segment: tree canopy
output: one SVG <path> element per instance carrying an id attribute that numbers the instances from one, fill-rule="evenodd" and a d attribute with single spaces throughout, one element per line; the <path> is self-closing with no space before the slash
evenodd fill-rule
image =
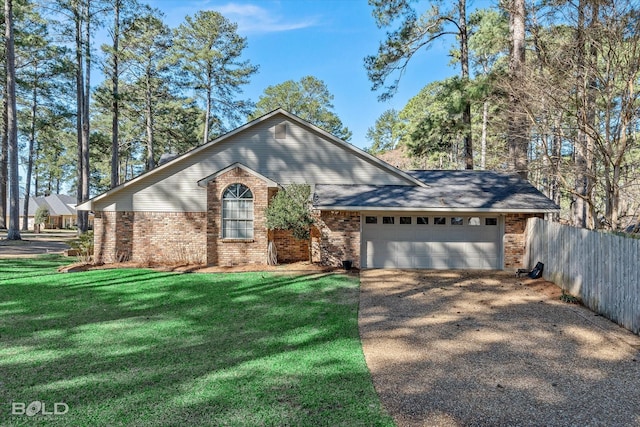
<path id="1" fill-rule="evenodd" d="M 324 82 L 312 76 L 306 76 L 297 81 L 289 80 L 276 85 L 267 87 L 259 99 L 253 112 L 248 118 L 254 119 L 278 108 L 282 108 L 323 129 L 337 137 L 347 141 L 351 139 L 352 133 L 348 128 L 344 127 L 339 117 L 332 111 L 334 107 L 332 101 L 334 97 L 329 90 Z"/>
<path id="2" fill-rule="evenodd" d="M 473 141 L 480 141 L 480 164 L 485 168 L 516 172 L 532 181 L 562 208 L 562 219 L 577 226 L 618 230 L 636 222 L 640 211 L 640 171 L 636 166 L 640 156 L 640 141 L 637 137 L 640 101 L 636 87 L 640 78 L 640 12 L 637 3 L 629 0 L 531 3 L 520 0 L 509 0 L 487 9 L 476 9 L 469 17 L 467 29 L 470 67 L 469 77 L 449 78 L 429 83 L 387 125 L 388 113 L 378 119 L 387 128 L 404 129 L 398 145 L 423 167 L 464 168 L 464 132 L 471 132 Z M 446 29 L 437 23 L 446 21 L 452 27 L 451 15 L 435 14 L 437 1 L 421 15 L 415 7 L 424 3 L 401 0 L 370 0 L 376 21 L 382 28 L 400 24 L 381 44 L 378 55 L 368 57 L 366 64 L 375 89 L 384 89 L 384 96 L 392 95 L 398 80 L 386 80 L 401 75 L 411 56 L 436 36 L 445 35 Z M 462 117 L 466 101 L 471 103 L 471 123 L 468 127 Z M 452 50 L 453 63 L 458 63 L 458 50 Z"/>
<path id="3" fill-rule="evenodd" d="M 394 149 L 403 138 L 405 132 L 400 122 L 399 115 L 396 110 L 392 109 L 385 111 L 376 121 L 373 127 L 369 127 L 367 131 L 366 138 L 373 143 L 367 149 L 368 152 L 375 155 Z"/>
<path id="4" fill-rule="evenodd" d="M 364 62 L 373 90 L 384 89 L 378 98 L 383 101 L 390 99 L 397 90 L 401 77 L 413 56 L 420 51 L 429 48 L 436 41 L 448 36 L 454 36 L 458 46 L 454 51 L 453 58 L 460 66 L 460 84 L 464 86 L 469 81 L 469 48 L 468 43 L 469 35 L 467 23 L 467 7 L 466 0 L 457 0 L 451 3 L 435 1 L 424 11 L 420 12 L 411 0 L 369 0 L 377 26 L 382 28 L 398 26 L 386 33 L 386 39 L 380 43 L 377 54 L 367 56 Z M 471 101 L 467 95 L 467 90 L 460 90 L 462 104 L 460 109 L 461 117 L 457 123 L 458 131 L 463 141 L 463 158 L 466 169 L 473 169 L 473 148 L 471 126 Z"/>
<path id="5" fill-rule="evenodd" d="M 241 93 L 243 85 L 249 83 L 250 77 L 258 71 L 258 67 L 240 58 L 247 45 L 247 39 L 237 34 L 237 24 L 231 22 L 217 11 L 199 11 L 193 17 L 187 16 L 184 23 L 175 30 L 173 52 L 175 57 L 185 73 L 190 86 L 194 89 L 196 95 L 204 101 L 203 143 L 207 142 L 212 134 L 218 136 L 236 125 L 251 110 L 251 101 L 237 99 L 237 95 Z"/>

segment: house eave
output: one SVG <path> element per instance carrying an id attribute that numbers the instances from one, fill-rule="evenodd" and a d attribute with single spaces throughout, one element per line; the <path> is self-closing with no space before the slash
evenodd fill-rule
<path id="1" fill-rule="evenodd" d="M 92 211 L 93 209 L 93 199 L 86 201 L 76 206 L 76 210 L 81 211 Z"/>
<path id="2" fill-rule="evenodd" d="M 524 208 L 484 208 L 462 207 L 394 207 L 372 206 L 332 206 L 314 206 L 314 209 L 322 211 L 350 211 L 373 212 L 452 212 L 469 213 L 520 214 L 524 214 L 529 213 L 534 214 L 559 213 L 560 209 L 546 209 Z"/>

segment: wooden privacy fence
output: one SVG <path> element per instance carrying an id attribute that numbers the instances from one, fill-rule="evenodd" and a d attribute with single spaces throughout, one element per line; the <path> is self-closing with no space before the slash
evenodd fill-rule
<path id="1" fill-rule="evenodd" d="M 555 283 L 568 293 L 581 299 L 584 305 L 637 334 L 640 333 L 640 247 L 640 240 L 558 224 L 537 218 L 530 218 L 527 224 L 525 261 L 530 268 L 539 261 L 544 263 L 544 278 Z"/>

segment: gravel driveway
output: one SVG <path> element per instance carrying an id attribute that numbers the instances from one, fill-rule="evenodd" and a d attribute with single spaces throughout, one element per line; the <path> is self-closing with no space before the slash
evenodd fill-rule
<path id="1" fill-rule="evenodd" d="M 640 426 L 640 338 L 581 306 L 560 302 L 560 290 L 548 282 L 519 279 L 505 272 L 364 270 L 361 274 L 361 289 L 359 322 L 365 356 L 383 405 L 400 426 Z"/>

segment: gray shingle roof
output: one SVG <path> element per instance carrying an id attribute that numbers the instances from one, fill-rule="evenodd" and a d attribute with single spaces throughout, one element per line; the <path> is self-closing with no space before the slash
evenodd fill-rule
<path id="1" fill-rule="evenodd" d="M 43 205 L 48 207 L 44 197 L 30 197 L 29 201 L 28 212 L 28 216 L 33 216 L 38 208 Z M 24 200 L 20 198 L 20 217 L 23 213 L 24 204 Z"/>
<path id="2" fill-rule="evenodd" d="M 35 197 L 31 196 L 29 199 L 28 216 L 35 216 L 35 212 L 39 207 L 44 205 L 48 208 L 50 216 L 61 216 L 76 215 L 75 204 L 76 206 L 76 198 L 71 196 L 59 194 L 53 194 L 45 197 L 41 196 Z M 24 201 L 22 197 L 19 201 L 19 207 L 20 217 L 23 213 Z M 7 200 L 7 206 L 9 203 Z"/>
<path id="3" fill-rule="evenodd" d="M 545 212 L 558 211 L 559 207 L 528 182 L 514 175 L 484 171 L 409 171 L 408 173 L 428 185 L 427 187 L 407 186 L 337 185 L 315 185 L 314 204 L 319 209 L 357 208 L 361 210 L 390 209 L 407 210 L 464 211 Z"/>
<path id="4" fill-rule="evenodd" d="M 71 215 L 77 215 L 74 207 L 76 203 L 76 198 L 67 195 L 57 194 L 53 194 L 45 197 L 45 200 L 50 207 L 50 215 L 54 216 Z"/>

